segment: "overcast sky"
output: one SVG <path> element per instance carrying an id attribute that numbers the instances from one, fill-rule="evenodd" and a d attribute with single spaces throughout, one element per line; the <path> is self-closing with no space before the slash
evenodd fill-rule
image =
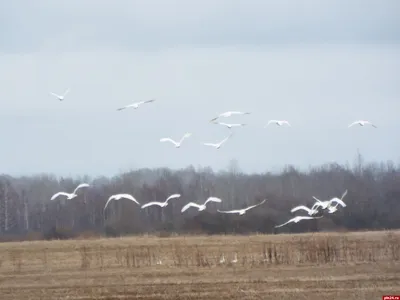
<path id="1" fill-rule="evenodd" d="M 246 172 L 275 171 L 289 163 L 301 168 L 331 162 L 352 163 L 358 149 L 367 161 L 400 161 L 400 117 L 400 1 L 394 0 L 177 0 L 115 0 L 111 1 L 79 0 L 0 0 L 0 133 L 2 144 L 0 148 L 1 172 L 16 175 L 47 172 L 59 175 L 113 175 L 121 171 L 144 167 L 162 167 L 211 166 L 215 171 L 226 167 L 231 159 L 237 159 L 242 170 Z M 217 142 L 229 134 L 229 129 L 207 122 L 218 114 L 229 110 L 250 111 L 250 115 L 227 118 L 221 121 L 229 123 L 245 122 L 248 126 L 234 130 L 232 138 L 218 150 L 202 146 L 200 142 Z M 186 131 L 194 134 L 177 149 L 170 144 L 158 142 L 161 137 L 180 138 Z M 119 106 L 156 97 L 156 102 L 142 106 L 137 110 L 115 111 Z M 263 128 L 269 119 L 285 119 L 292 123 L 292 128 L 274 127 Z M 347 128 L 348 124 L 357 119 L 367 119 L 377 124 L 378 128 L 366 127 Z M 71 89 L 63 103 L 49 95 L 50 91 L 61 93 L 67 88 Z"/>

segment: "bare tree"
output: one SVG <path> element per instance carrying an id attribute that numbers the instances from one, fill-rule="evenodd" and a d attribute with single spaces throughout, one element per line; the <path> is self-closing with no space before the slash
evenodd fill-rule
<path id="1" fill-rule="evenodd" d="M 187 232 L 193 230 L 209 233 L 250 232 L 274 232 L 273 226 L 293 216 L 289 210 L 300 203 L 312 206 L 313 202 L 312 195 L 324 199 L 339 196 L 347 189 L 348 193 L 345 200 L 348 206 L 334 214 L 325 214 L 324 221 L 305 223 L 301 226 L 284 229 L 295 231 L 320 230 L 331 230 L 335 228 L 360 229 L 385 228 L 400 228 L 400 167 L 391 162 L 365 163 L 358 151 L 353 168 L 333 163 L 311 168 L 306 172 L 301 172 L 293 166 L 286 166 L 281 173 L 245 174 L 240 169 L 238 161 L 232 160 L 225 171 L 216 173 L 210 168 L 195 168 L 191 166 L 181 170 L 174 171 L 166 168 L 133 170 L 112 178 L 59 178 L 45 174 L 29 177 L 14 178 L 6 175 L 0 176 L 0 232 L 6 233 L 23 234 L 27 231 L 38 231 L 47 236 L 62 232 L 70 232 L 71 236 L 89 230 L 101 232 L 112 235 L 158 231 Z M 152 207 L 143 210 L 130 201 L 118 201 L 111 203 L 104 213 L 103 208 L 109 196 L 119 192 L 130 193 L 142 204 L 152 201 L 161 201 L 173 193 L 180 193 L 182 197 L 173 201 L 165 208 Z M 74 199 L 50 201 L 51 195 L 60 190 L 71 190 L 81 181 L 91 181 L 91 187 Z M 223 198 L 223 203 L 214 203 L 203 212 L 189 211 L 184 214 L 180 212 L 183 205 L 190 201 L 202 201 L 211 196 Z M 266 198 L 269 200 L 263 205 L 241 217 L 222 215 L 216 212 L 216 208 L 227 209 L 240 208 L 257 203 Z"/>

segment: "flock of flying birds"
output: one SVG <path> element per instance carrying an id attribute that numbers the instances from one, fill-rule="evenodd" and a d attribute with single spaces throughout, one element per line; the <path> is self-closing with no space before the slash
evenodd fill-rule
<path id="1" fill-rule="evenodd" d="M 340 199 L 336 197 L 326 201 L 322 201 L 313 196 L 316 201 L 311 208 L 303 205 L 292 208 L 291 213 L 301 210 L 307 211 L 308 216 L 297 216 L 280 225 L 274 226 L 278 228 L 290 223 L 297 223 L 303 220 L 317 219 L 322 218 L 322 215 L 316 216 L 321 210 L 326 210 L 330 213 L 336 212 L 338 206 L 347 207 L 343 200 L 347 193 L 347 189 Z M 152 206 L 158 206 L 162 208 L 167 206 L 169 200 L 181 197 L 181 194 L 173 194 L 167 198 L 164 202 L 151 202 L 141 205 L 131 194 L 116 194 L 109 197 L 104 208 L 104 212 L 111 200 L 129 199 L 142 207 L 142 209 Z M 241 127 L 247 125 L 243 123 L 231 124 L 217 121 L 221 118 L 236 115 L 247 115 L 251 112 L 231 111 L 227 111 L 210 120 L 210 122 L 224 126 L 230 129 L 234 127 Z M 209 197 L 203 204 L 199 204 L 192 202 L 187 203 L 181 210 L 182 213 L 191 207 L 196 208 L 200 211 L 205 211 L 207 203 L 212 202 L 221 203 L 222 199 L 215 197 Z M 65 196 L 69 201 L 77 196 L 77 191 L 82 188 L 91 186 L 86 183 L 81 183 L 72 193 L 59 192 L 50 197 L 52 201 L 60 196 Z M 268 199 L 265 199 L 259 203 L 246 208 L 227 211 L 217 210 L 220 213 L 244 215 L 247 211 L 263 204 Z M 168 137 L 160 139 L 160 142 L 171 142 L 176 148 L 180 148 L 183 141 L 191 136 L 191 133 L 185 133 L 178 142 Z M 133 103 L 117 109 L 118 112 L 129 108 L 138 109 L 141 105 L 153 102 L 156 100 L 154 99 Z M 286 125 L 291 127 L 291 124 L 286 120 L 269 120 L 265 127 L 274 124 L 281 126 Z M 204 145 L 219 149 L 232 135 L 232 133 L 218 143 L 203 143 Z M 377 129 L 377 126 L 366 120 L 359 120 L 350 124 L 348 128 L 358 124 L 361 126 L 369 125 Z M 60 95 L 50 92 L 51 95 L 55 96 L 58 100 L 63 101 L 71 89 L 67 89 L 64 94 Z"/>
<path id="2" fill-rule="evenodd" d="M 314 196 L 313 197 L 316 201 L 311 208 L 303 205 L 297 206 L 292 209 L 291 213 L 301 210 L 307 211 L 308 216 L 297 216 L 282 224 L 274 227 L 277 228 L 293 222 L 297 223 L 303 220 L 318 219 L 323 217 L 321 216 L 315 216 L 320 212 L 319 207 L 323 210 L 328 210 L 329 213 L 333 213 L 337 211 L 338 204 L 345 208 L 346 205 L 343 200 L 347 193 L 347 189 L 340 199 L 336 197 L 326 201 L 322 201 Z M 116 194 L 109 197 L 103 209 L 104 213 L 110 201 L 124 199 L 131 200 L 143 209 L 152 206 L 158 206 L 162 208 L 166 207 L 170 200 L 180 198 L 181 194 L 172 194 L 163 202 L 158 202 L 154 201 L 141 205 L 132 195 L 124 193 L 126 194 Z M 219 198 L 215 197 L 210 197 L 202 204 L 190 202 L 181 208 L 181 214 L 191 207 L 195 208 L 200 212 L 205 210 L 207 203 L 211 202 L 220 203 L 223 201 Z M 69 200 L 70 200 L 78 196 L 77 191 L 82 188 L 91 186 L 87 183 L 83 183 L 78 185 L 72 193 L 58 192 L 51 197 L 51 200 L 54 200 L 60 196 L 65 196 Z M 216 209 L 219 213 L 243 215 L 249 210 L 261 205 L 265 203 L 267 199 L 265 199 L 257 204 L 245 208 L 226 211 Z"/>
<path id="3" fill-rule="evenodd" d="M 227 111 L 210 120 L 210 122 L 224 126 L 230 129 L 234 127 L 242 127 L 246 125 L 245 123 L 236 123 L 232 124 L 217 121 L 221 118 L 226 118 L 235 115 L 247 115 L 251 112 L 231 111 Z M 169 142 L 173 144 L 176 148 L 180 148 L 183 141 L 188 138 L 193 134 L 191 133 L 185 133 L 179 141 L 176 141 L 169 137 L 163 138 L 160 139 L 160 142 Z M 155 101 L 155 99 L 151 99 L 130 104 L 123 107 L 118 108 L 117 111 L 121 111 L 130 108 L 137 109 L 144 104 L 151 103 Z M 217 143 L 203 143 L 203 145 L 213 147 L 219 149 L 232 135 L 232 133 Z M 351 127 L 357 124 L 361 126 L 369 125 L 377 129 L 377 126 L 367 120 L 356 120 L 347 127 Z M 271 124 L 276 124 L 277 126 L 281 126 L 286 125 L 291 127 L 291 124 L 286 120 L 269 120 L 265 127 L 269 126 Z M 63 101 L 68 93 L 69 93 L 70 89 L 69 88 L 61 95 L 55 94 L 57 93 L 50 92 L 51 95 L 55 96 L 58 100 Z"/>

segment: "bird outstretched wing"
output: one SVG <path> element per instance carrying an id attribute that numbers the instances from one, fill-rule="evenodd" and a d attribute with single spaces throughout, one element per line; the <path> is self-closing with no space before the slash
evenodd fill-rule
<path id="1" fill-rule="evenodd" d="M 159 202 L 151 202 L 147 203 L 141 206 L 142 209 L 153 205 L 157 205 L 161 207 L 162 207 L 163 203 Z"/>
<path id="2" fill-rule="evenodd" d="M 292 208 L 291 213 L 292 211 L 292 213 L 297 211 L 300 210 L 304 210 L 308 212 L 309 212 L 313 209 L 311 209 L 303 205 L 302 205 Z"/>
<path id="3" fill-rule="evenodd" d="M 349 128 L 357 124 L 359 124 L 359 121 L 356 121 L 354 122 L 349 125 L 348 124 L 348 128 Z"/>
<path id="4" fill-rule="evenodd" d="M 229 135 L 217 144 L 217 145 L 221 145 L 220 146 L 228 140 L 233 134 L 232 133 Z"/>
<path id="5" fill-rule="evenodd" d="M 62 97 L 61 96 L 52 92 L 50 92 L 50 94 L 58 98 Z"/>
<path id="6" fill-rule="evenodd" d="M 275 226 L 275 228 L 277 228 L 287 225 L 289 223 L 293 222 L 293 219 L 290 219 L 290 220 L 285 223 L 284 223 L 280 225 Z"/>
<path id="7" fill-rule="evenodd" d="M 179 194 L 173 194 L 171 195 L 167 198 L 165 202 L 167 202 L 172 199 L 181 197 L 181 195 Z"/>
<path id="8" fill-rule="evenodd" d="M 170 138 L 162 138 L 161 137 L 160 142 L 169 142 L 175 145 L 176 146 L 180 145 L 179 144 L 179 143 L 175 141 Z"/>
<path id="9" fill-rule="evenodd" d="M 215 147 L 218 147 L 219 145 L 220 144 L 208 143 L 203 143 L 203 145 Z"/>
<path id="10" fill-rule="evenodd" d="M 103 209 L 104 212 L 106 208 L 108 206 L 109 202 L 117 198 L 115 197 L 117 196 L 113 195 L 111 196 L 110 196 L 105 205 Z"/>
<path id="11" fill-rule="evenodd" d="M 334 202 L 336 202 L 336 203 L 341 205 L 342 207 L 346 207 L 346 205 L 342 200 L 337 198 L 334 198 L 330 200 L 330 204 Z"/>
<path id="12" fill-rule="evenodd" d="M 221 203 L 223 201 L 219 198 L 215 197 L 210 197 L 204 202 L 204 206 L 205 205 L 209 202 L 211 202 L 209 201 L 213 202 Z"/>
<path id="13" fill-rule="evenodd" d="M 80 188 L 89 187 L 90 185 L 86 183 L 81 183 L 83 184 L 79 184 L 75 189 L 73 192 L 75 195 L 76 193 Z"/>
<path id="14" fill-rule="evenodd" d="M 182 137 L 180 141 L 179 140 L 179 144 L 182 143 L 183 140 L 191 136 L 193 134 L 189 133 L 185 133 Z"/>
<path id="15" fill-rule="evenodd" d="M 138 204 L 139 206 L 140 204 L 132 195 L 128 194 L 119 194 L 114 196 L 119 196 L 119 197 L 127 199 L 132 201 Z"/>
<path id="16" fill-rule="evenodd" d="M 265 203 L 266 199 L 263 200 L 263 201 L 257 204 L 247 207 L 245 210 L 246 211 L 261 205 L 264 203 Z"/>
<path id="17" fill-rule="evenodd" d="M 220 213 L 228 213 L 229 214 L 240 213 L 241 210 L 234 210 L 226 211 L 216 210 Z"/>
<path id="18" fill-rule="evenodd" d="M 199 208 L 202 206 L 192 202 L 190 202 L 184 206 L 181 210 L 181 212 L 183 212 L 187 210 L 187 209 L 191 207 L 195 207 L 199 209 Z"/>
<path id="19" fill-rule="evenodd" d="M 51 197 L 50 201 L 51 200 L 53 200 L 60 196 L 64 196 L 69 197 L 70 195 L 69 193 L 63 192 L 59 192 L 55 194 Z"/>
<path id="20" fill-rule="evenodd" d="M 139 104 L 140 102 L 138 103 L 132 103 L 127 105 L 123 107 L 118 108 L 117 111 L 119 111 L 129 108 L 133 107 L 137 107 L 141 104 Z"/>
<path id="21" fill-rule="evenodd" d="M 66 88 L 66 90 L 62 96 L 64 97 L 69 93 L 70 89 L 69 87 L 67 90 Z"/>

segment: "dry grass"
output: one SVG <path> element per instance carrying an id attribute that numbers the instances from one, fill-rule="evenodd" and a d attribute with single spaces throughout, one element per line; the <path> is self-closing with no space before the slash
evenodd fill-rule
<path id="1" fill-rule="evenodd" d="M 187 236 L 163 238 L 151 237 L 138 237 L 109 239 L 39 242 L 0 243 L 0 299 L 125 299 L 233 299 L 336 299 L 380 299 L 383 294 L 400 293 L 400 231 L 382 232 L 299 234 L 236 236 Z M 238 263 L 230 263 L 237 251 Z M 225 265 L 219 263 L 222 253 L 226 259 Z"/>

